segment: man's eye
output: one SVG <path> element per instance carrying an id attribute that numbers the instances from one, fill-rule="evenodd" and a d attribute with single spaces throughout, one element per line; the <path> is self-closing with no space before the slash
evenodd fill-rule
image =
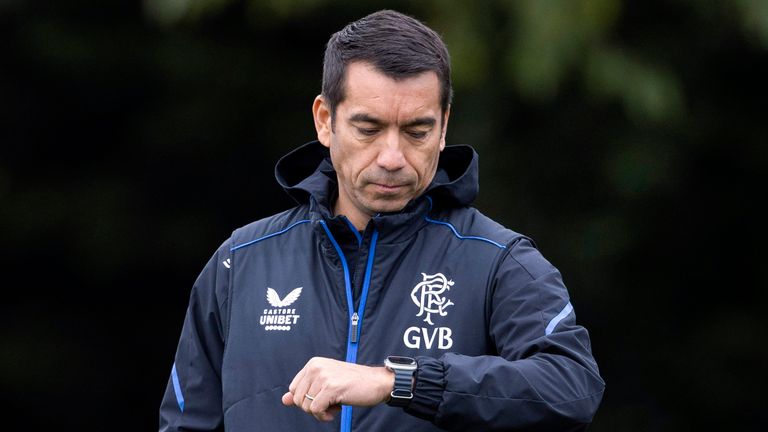
<path id="1" fill-rule="evenodd" d="M 415 139 L 422 139 L 426 137 L 427 133 L 426 131 L 411 131 L 407 132 L 408 135 Z"/>
<path id="2" fill-rule="evenodd" d="M 375 135 L 378 131 L 378 129 L 364 128 L 358 128 L 359 133 L 365 136 L 371 136 Z"/>

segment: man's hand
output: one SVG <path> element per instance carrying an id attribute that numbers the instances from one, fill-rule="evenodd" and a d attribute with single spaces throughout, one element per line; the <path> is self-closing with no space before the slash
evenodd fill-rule
<path id="1" fill-rule="evenodd" d="M 282 396 L 282 403 L 287 406 L 295 406 L 310 414 L 322 421 L 331 421 L 341 409 L 341 404 L 356 406 L 374 406 L 388 400 L 393 387 L 394 379 L 394 373 L 383 367 L 371 367 L 320 357 L 314 357 L 308 361 L 302 370 L 298 372 L 289 386 L 289 391 Z M 306 394 L 315 400 L 309 399 Z"/>

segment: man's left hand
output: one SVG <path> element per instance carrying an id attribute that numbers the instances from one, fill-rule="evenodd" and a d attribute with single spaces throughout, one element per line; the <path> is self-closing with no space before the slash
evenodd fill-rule
<path id="1" fill-rule="evenodd" d="M 342 404 L 354 406 L 374 406 L 388 400 L 393 387 L 394 379 L 394 373 L 383 367 L 371 367 L 320 357 L 314 357 L 308 361 L 302 370 L 298 372 L 289 386 L 289 391 L 282 396 L 282 403 L 287 406 L 295 406 L 310 414 L 322 421 L 331 421 L 340 410 Z"/>

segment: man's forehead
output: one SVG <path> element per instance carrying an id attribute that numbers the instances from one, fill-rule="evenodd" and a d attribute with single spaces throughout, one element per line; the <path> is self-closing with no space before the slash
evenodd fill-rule
<path id="1" fill-rule="evenodd" d="M 356 62 L 349 65 L 346 72 L 344 99 L 340 105 L 346 112 L 347 116 L 356 116 L 367 115 L 374 118 L 387 117 L 392 115 L 412 117 L 438 116 L 440 111 L 440 85 L 436 72 L 428 71 L 415 75 L 397 79 L 386 75 L 368 63 Z"/>
<path id="2" fill-rule="evenodd" d="M 401 92 L 418 91 L 426 96 L 431 96 L 439 100 L 440 94 L 440 85 L 438 75 L 433 71 L 426 71 L 412 75 L 400 77 L 395 77 L 385 74 L 369 63 L 365 62 L 353 62 L 348 65 L 345 71 L 345 80 L 344 78 L 345 93 L 354 92 L 365 92 L 389 94 L 393 92 Z M 383 93 L 379 90 L 385 90 Z"/>

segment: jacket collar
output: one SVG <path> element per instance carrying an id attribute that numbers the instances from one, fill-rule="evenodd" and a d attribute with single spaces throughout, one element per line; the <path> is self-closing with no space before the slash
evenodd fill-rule
<path id="1" fill-rule="evenodd" d="M 468 206 L 473 202 L 479 192 L 478 177 L 478 154 L 469 146 L 447 146 L 440 155 L 437 171 L 435 177 L 425 193 L 409 202 L 404 209 L 398 212 L 377 215 L 372 220 L 373 225 L 379 230 L 379 238 L 388 242 L 397 242 L 409 237 L 426 223 L 424 219 L 432 208 L 444 208 Z M 317 141 L 312 141 L 288 153 L 279 160 L 275 168 L 275 175 L 278 182 L 290 196 L 300 204 L 308 204 L 313 219 L 330 221 L 336 219 L 330 210 L 337 193 L 337 181 L 336 174 L 331 162 L 329 150 Z"/>

